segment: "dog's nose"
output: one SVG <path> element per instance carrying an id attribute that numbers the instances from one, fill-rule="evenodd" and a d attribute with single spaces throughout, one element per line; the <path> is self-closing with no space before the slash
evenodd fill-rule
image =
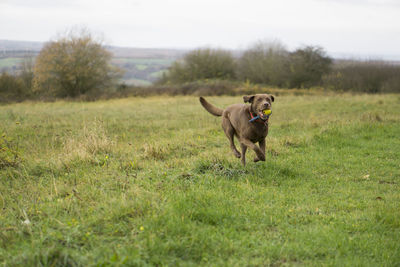
<path id="1" fill-rule="evenodd" d="M 270 107 L 270 103 L 267 102 L 263 104 L 264 108 L 269 108 Z"/>

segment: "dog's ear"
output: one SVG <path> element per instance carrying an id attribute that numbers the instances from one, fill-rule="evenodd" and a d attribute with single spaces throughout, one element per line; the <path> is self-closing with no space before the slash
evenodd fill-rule
<path id="1" fill-rule="evenodd" d="M 254 99 L 255 96 L 253 95 L 246 95 L 248 96 L 243 96 L 243 99 L 245 103 L 247 102 L 252 103 Z"/>
<path id="2" fill-rule="evenodd" d="M 273 102 L 274 102 L 274 98 L 276 98 L 272 95 L 270 95 L 270 97 L 272 101 Z"/>

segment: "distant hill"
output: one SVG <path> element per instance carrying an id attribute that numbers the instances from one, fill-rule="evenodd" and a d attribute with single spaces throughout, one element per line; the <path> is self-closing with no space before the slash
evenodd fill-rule
<path id="1" fill-rule="evenodd" d="M 138 48 L 126 47 L 110 46 L 106 46 L 106 49 L 113 53 L 114 57 L 142 58 L 179 58 L 188 51 L 186 50 L 174 49 L 152 48 Z M 19 41 L 11 40 L 0 40 L 0 55 L 8 52 L 23 51 L 37 53 L 43 48 L 44 42 Z"/>
<path id="2" fill-rule="evenodd" d="M 107 46 L 106 48 L 111 52 L 113 53 L 114 57 L 118 57 L 141 58 L 174 58 L 174 59 L 178 58 L 182 56 L 187 52 L 189 51 L 185 50 L 171 49 L 153 48 L 135 48 L 125 47 Z"/>
<path id="3" fill-rule="evenodd" d="M 28 51 L 34 51 L 39 52 L 43 46 L 43 42 L 20 41 L 8 40 L 0 40 L 0 52 L 9 51 L 23 50 Z"/>

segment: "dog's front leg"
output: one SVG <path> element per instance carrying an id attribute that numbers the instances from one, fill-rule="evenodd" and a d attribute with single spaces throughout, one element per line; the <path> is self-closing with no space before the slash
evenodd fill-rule
<path id="1" fill-rule="evenodd" d="M 259 160 L 264 161 L 265 161 L 265 155 L 263 151 L 255 144 L 248 139 L 246 139 L 242 138 L 241 140 L 240 138 L 241 147 L 242 145 L 242 144 L 255 151 L 256 154 Z"/>
<path id="2" fill-rule="evenodd" d="M 266 142 L 264 138 L 263 140 L 259 142 L 260 149 L 264 155 L 265 157 Z M 254 159 L 254 163 L 255 162 L 261 161 L 260 160 L 257 155 Z"/>

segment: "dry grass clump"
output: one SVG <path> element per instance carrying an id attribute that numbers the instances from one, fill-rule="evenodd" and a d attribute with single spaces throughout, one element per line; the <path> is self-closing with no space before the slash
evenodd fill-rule
<path id="1" fill-rule="evenodd" d="M 115 144 L 107 134 L 101 121 L 95 120 L 94 122 L 88 125 L 84 125 L 83 130 L 77 136 L 73 136 L 65 140 L 64 145 L 64 153 L 63 158 L 67 160 L 77 159 L 84 160 L 94 160 L 95 156 L 99 154 L 110 154 Z"/>
<path id="2" fill-rule="evenodd" d="M 145 143 L 142 148 L 143 156 L 145 159 L 164 160 L 165 160 L 169 153 L 170 153 L 170 149 L 169 145 L 166 145 L 164 146 L 152 143 Z"/>

